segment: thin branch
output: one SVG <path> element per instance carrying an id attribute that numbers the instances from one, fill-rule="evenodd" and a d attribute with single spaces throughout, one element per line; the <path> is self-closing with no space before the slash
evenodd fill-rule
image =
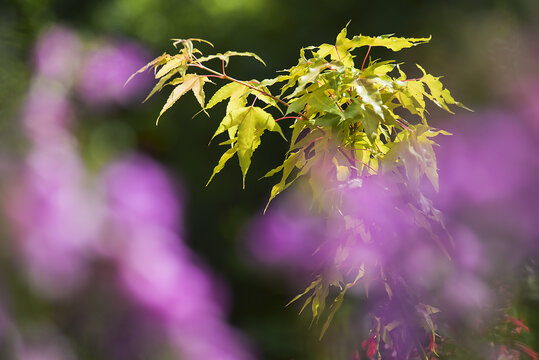
<path id="1" fill-rule="evenodd" d="M 366 61 L 371 49 L 371 46 L 369 45 L 367 52 L 364 59 L 361 67 L 361 70 L 362 72 Z"/>
<path id="2" fill-rule="evenodd" d="M 337 54 L 337 56 L 339 60 L 339 61 L 343 61 L 342 60 L 339 53 L 337 46 L 338 45 L 334 45 L 335 50 Z"/>
<path id="3" fill-rule="evenodd" d="M 282 117 L 274 120 L 276 121 L 276 122 L 281 120 L 284 119 L 302 119 L 302 117 L 290 116 L 284 116 L 286 117 Z"/>
<path id="4" fill-rule="evenodd" d="M 357 159 L 353 159 L 347 154 L 344 151 L 341 147 L 338 147 L 339 152 L 348 160 L 353 168 L 356 168 L 354 162 L 356 161 L 360 163 L 371 170 L 375 173 L 377 173 L 377 171 L 373 168 L 367 164 Z"/>
<path id="5" fill-rule="evenodd" d="M 395 118 L 395 121 L 400 125 L 407 130 L 412 131 L 410 132 L 414 132 L 414 130 L 409 127 L 398 119 Z"/>
<path id="6" fill-rule="evenodd" d="M 233 78 L 228 75 L 221 73 L 218 72 L 203 65 L 199 63 L 193 63 L 188 65 L 193 66 L 200 68 L 209 72 L 216 75 L 222 79 L 223 79 L 235 82 L 245 86 L 251 89 L 259 92 L 264 95 L 269 97 L 279 102 L 283 105 L 289 108 L 290 104 L 284 101 L 279 98 L 272 95 L 243 81 Z"/>
<path id="7" fill-rule="evenodd" d="M 258 98 L 258 95 L 256 95 L 254 100 L 251 106 L 252 108 L 254 106 Z"/>

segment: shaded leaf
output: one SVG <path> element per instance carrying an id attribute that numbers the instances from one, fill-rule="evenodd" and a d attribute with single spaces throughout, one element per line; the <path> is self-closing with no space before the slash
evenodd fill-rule
<path id="1" fill-rule="evenodd" d="M 317 278 L 300 294 L 293 298 L 290 302 L 285 305 L 288 306 L 294 302 L 298 300 L 309 292 L 315 288 L 322 282 L 322 278 L 321 276 L 317 276 Z"/>
<path id="2" fill-rule="evenodd" d="M 335 315 L 337 311 L 341 306 L 343 302 L 345 293 L 347 291 L 342 291 L 334 300 L 331 306 L 330 305 L 330 310 L 327 318 L 322 328 L 319 339 L 320 341 L 323 337 Z"/>

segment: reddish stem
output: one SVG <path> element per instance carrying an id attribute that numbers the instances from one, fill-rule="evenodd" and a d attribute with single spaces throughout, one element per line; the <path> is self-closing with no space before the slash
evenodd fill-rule
<path id="1" fill-rule="evenodd" d="M 337 56 L 339 60 L 339 61 L 343 61 L 342 60 L 338 51 L 337 45 L 334 45 L 335 51 L 336 49 Z"/>
<path id="2" fill-rule="evenodd" d="M 371 49 L 371 46 L 369 45 L 367 52 L 364 59 L 361 67 L 361 70 L 362 72 L 366 61 Z"/>
<path id="3" fill-rule="evenodd" d="M 305 149 L 306 149 L 315 142 L 324 138 L 323 136 L 321 137 L 319 137 L 313 140 L 308 144 L 300 149 L 304 150 L 303 151 L 305 151 Z"/>
<path id="4" fill-rule="evenodd" d="M 219 75 L 213 75 L 209 74 L 211 75 L 203 75 L 206 77 L 216 78 L 223 79 L 223 77 Z"/>
<path id="5" fill-rule="evenodd" d="M 252 108 L 254 106 L 258 98 L 258 95 L 256 95 L 254 100 L 251 106 Z"/>
<path id="6" fill-rule="evenodd" d="M 402 122 L 397 119 L 395 119 L 396 122 L 404 128 L 410 131 L 414 132 L 414 130 L 410 128 Z"/>
<path id="7" fill-rule="evenodd" d="M 301 117 L 289 116 L 284 116 L 286 117 L 282 117 L 275 120 L 276 122 L 283 119 L 301 119 Z"/>
<path id="8" fill-rule="evenodd" d="M 245 82 L 231 77 L 225 74 L 220 73 L 205 66 L 198 62 L 196 63 L 189 64 L 190 66 L 194 66 L 207 71 L 223 79 L 231 81 L 238 83 L 269 97 L 279 102 L 283 105 L 287 107 L 291 106 L 290 105 L 290 104 L 284 101 L 279 98 L 272 95 Z M 304 119 L 308 120 L 307 118 Z"/>
<path id="9" fill-rule="evenodd" d="M 338 148 L 338 149 L 345 158 L 350 162 L 351 166 L 355 168 L 354 163 L 354 161 L 356 161 L 360 163 L 366 167 L 370 169 L 375 173 L 377 173 L 377 171 L 373 168 L 360 160 L 356 159 L 352 159 L 345 153 L 341 147 Z"/>

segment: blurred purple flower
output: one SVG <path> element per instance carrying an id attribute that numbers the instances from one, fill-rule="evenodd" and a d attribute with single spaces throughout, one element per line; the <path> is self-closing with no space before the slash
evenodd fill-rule
<path id="1" fill-rule="evenodd" d="M 509 200 L 537 175 L 537 166 L 539 162 L 534 154 L 538 147 L 533 145 L 532 140 L 522 127 L 520 119 L 511 114 L 500 112 L 492 111 L 487 113 L 479 113 L 458 120 L 458 126 L 452 131 L 455 135 L 441 138 L 439 142 L 441 146 L 439 151 L 440 181 L 441 186 L 440 201 L 444 208 L 494 203 Z"/>
<path id="2" fill-rule="evenodd" d="M 59 26 L 55 26 L 44 32 L 40 37 L 35 48 L 35 62 L 37 73 L 51 79 L 66 82 L 70 81 L 78 69 L 81 55 L 81 46 L 80 41 L 76 33 L 67 28 Z"/>
<path id="3" fill-rule="evenodd" d="M 222 310 L 213 297 L 210 276 L 192 262 L 186 248 L 181 248 L 181 240 L 167 229 L 157 227 L 153 228 L 148 224 L 137 227 L 136 232 L 126 231 L 126 247 L 118 253 L 118 261 L 120 276 L 125 287 L 136 301 L 148 308 L 164 321 L 188 325 L 205 320 L 200 314 L 211 317 L 222 316 Z"/>
<path id="4" fill-rule="evenodd" d="M 67 340 L 53 329 L 48 328 L 38 329 L 34 328 L 31 337 L 24 337 L 18 347 L 16 360 L 75 360 L 76 358 Z"/>
<path id="5" fill-rule="evenodd" d="M 448 307 L 444 309 L 453 310 L 457 310 L 452 312 L 453 314 L 457 314 L 461 317 L 463 317 L 471 311 L 476 311 L 485 309 L 494 302 L 493 293 L 486 284 L 486 283 L 472 273 L 466 272 L 456 272 L 452 278 L 445 282 L 445 286 L 443 295 L 443 300 Z"/>
<path id="6" fill-rule="evenodd" d="M 101 212 L 100 205 L 85 186 L 85 171 L 70 141 L 66 139 L 58 140 L 58 144 L 36 147 L 31 152 L 26 165 L 18 181 L 10 187 L 6 207 L 6 212 L 12 221 L 17 238 L 17 247 L 21 253 L 29 276 L 36 287 L 45 295 L 54 297 L 66 295 L 76 288 L 86 276 L 87 268 L 88 249 L 95 242 L 98 235 Z"/>
<path id="7" fill-rule="evenodd" d="M 139 155 L 132 155 L 108 166 L 103 175 L 103 185 L 107 192 L 110 215 L 125 224 L 134 226 L 148 224 L 152 226 L 161 226 L 168 229 L 183 230 L 178 229 L 181 217 L 180 207 L 178 203 L 178 192 L 163 169 L 150 159 Z"/>
<path id="8" fill-rule="evenodd" d="M 187 328 L 176 328 L 172 327 L 169 331 L 183 358 L 191 360 L 204 359 L 243 360 L 252 360 L 253 356 L 249 353 L 247 343 L 243 337 L 223 322 L 215 318 L 201 323 L 193 323 L 191 327 Z"/>
<path id="9" fill-rule="evenodd" d="M 151 160 L 138 155 L 132 155 L 109 166 L 104 172 L 102 180 L 109 212 L 109 232 L 114 240 L 109 243 L 108 254 L 117 262 L 120 285 L 132 301 L 157 319 L 169 336 L 171 342 L 186 359 L 193 360 L 207 358 L 243 360 L 251 358 L 243 342 L 225 322 L 223 304 L 216 291 L 217 285 L 213 278 L 187 249 L 178 235 L 179 208 L 176 202 L 175 192 L 164 170 Z"/>
<path id="10" fill-rule="evenodd" d="M 319 267 L 314 251 L 323 243 L 323 229 L 320 225 L 320 220 L 286 201 L 281 201 L 268 214 L 259 216 L 252 221 L 246 234 L 249 250 L 254 258 L 268 266 L 294 268 L 308 274 Z"/>
<path id="11" fill-rule="evenodd" d="M 91 52 L 82 66 L 82 73 L 75 79 L 75 72 L 79 70 L 81 51 L 78 37 L 65 28 L 54 28 L 44 34 L 35 50 L 37 74 L 34 78 L 23 112 L 23 123 L 28 136 L 32 141 L 28 156 L 6 189 L 5 209 L 15 236 L 14 246 L 23 269 L 33 286 L 41 295 L 51 298 L 64 298 L 80 288 L 90 274 L 91 266 L 104 260 L 114 264 L 119 288 L 140 312 L 140 321 L 159 327 L 157 331 L 167 335 L 165 345 L 176 349 L 181 359 L 194 360 L 206 358 L 244 360 L 252 358 L 245 342 L 226 322 L 226 292 L 213 276 L 182 242 L 181 208 L 178 204 L 178 192 L 165 170 L 152 160 L 141 155 L 131 155 L 110 164 L 97 177 L 88 172 L 69 133 L 69 123 L 73 112 L 69 99 L 74 79 L 78 80 L 78 89 L 82 99 L 92 106 L 127 105 L 148 88 L 152 81 L 148 73 L 138 77 L 125 88 L 125 81 L 149 60 L 148 53 L 136 44 L 125 42 L 110 43 Z M 68 360 L 74 358 L 67 348 L 43 338 L 42 341 L 22 342 L 17 357 L 22 360 Z M 0 312 L 0 336 L 4 320 Z M 132 347 L 146 349 L 145 345 Z"/>
<path id="12" fill-rule="evenodd" d="M 27 135 L 32 140 L 39 143 L 55 141 L 57 137 L 65 135 L 67 126 L 69 125 L 73 111 L 70 103 L 66 97 L 65 91 L 58 87 L 50 86 L 38 81 L 33 84 L 30 91 L 23 109 L 22 120 Z"/>
<path id="13" fill-rule="evenodd" d="M 92 106 L 99 107 L 108 106 L 113 104 L 126 105 L 132 102 L 141 100 L 140 95 L 147 91 L 153 80 L 149 74 L 142 74 L 136 77 L 126 86 L 124 86 L 129 77 L 148 62 L 150 57 L 148 52 L 138 45 L 128 42 L 119 42 L 111 44 L 106 44 L 94 50 L 88 55 L 84 65 L 80 79 L 79 87 L 80 93 L 83 99 Z"/>
<path id="14" fill-rule="evenodd" d="M 488 245 L 490 261 L 503 261 L 506 266 L 518 266 L 526 256 L 539 253 L 539 230 L 537 226 L 539 195 L 537 184 L 539 177 L 539 159 L 536 155 L 539 148 L 536 134 L 525 124 L 529 119 L 499 110 L 492 110 L 462 118 L 455 124 L 454 135 L 440 139 L 439 161 L 441 190 L 438 199 L 442 210 L 455 222 L 473 224 L 482 238 L 491 238 Z"/>

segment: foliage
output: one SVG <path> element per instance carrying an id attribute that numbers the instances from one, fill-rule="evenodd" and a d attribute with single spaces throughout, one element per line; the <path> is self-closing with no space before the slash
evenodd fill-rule
<path id="1" fill-rule="evenodd" d="M 369 336 L 363 345 L 368 357 L 380 359 L 395 353 L 401 358 L 425 358 L 438 355 L 438 342 L 442 338 L 433 319 L 441 309 L 415 300 L 407 280 L 395 273 L 380 255 L 370 262 L 353 260 L 350 254 L 358 245 L 381 242 L 381 246 L 392 246 L 385 235 L 376 239 L 384 225 L 377 219 L 370 221 L 351 210 L 345 199 L 373 178 L 383 178 L 383 194 L 389 192 L 390 212 L 396 209 L 415 230 L 428 234 L 428 238 L 446 258 L 451 259 L 452 239 L 445 229 L 440 213 L 421 191 L 423 179 L 427 179 L 435 190 L 439 189 L 434 137 L 447 132 L 429 127 L 426 116 L 429 101 L 446 111 L 451 112 L 450 106 L 466 107 L 455 100 L 437 77 L 429 74 L 419 64 L 420 78 L 409 78 L 401 68 L 401 64 L 391 60 L 374 60 L 369 57 L 372 47 L 388 48 L 394 52 L 428 42 L 430 38 L 402 38 L 389 35 L 374 37 L 360 35 L 348 39 L 346 27 L 338 35 L 335 43 L 301 48 L 298 63 L 273 79 L 243 81 L 232 77 L 225 72 L 231 57 L 246 56 L 264 63 L 256 54 L 232 51 L 206 56 L 194 44 L 203 43 L 212 44 L 200 39 L 176 39 L 174 45 L 179 47 L 179 53 L 174 55 L 164 53 L 137 72 L 153 69 L 157 83 L 148 97 L 170 85 L 173 89 L 159 115 L 157 120 L 186 93 L 192 91 L 204 114 L 220 102 L 227 101 L 226 112 L 212 138 L 228 135 L 219 145 L 226 147 L 208 182 L 236 155 L 243 175 L 243 187 L 255 150 L 261 145 L 261 137 L 265 131 L 276 132 L 286 139 L 279 121 L 291 121 L 288 150 L 281 165 L 269 171 L 264 177 L 280 175 L 280 180 L 272 187 L 268 203 L 303 176 L 311 186 L 313 203 L 324 217 L 337 223 L 335 233 L 327 239 L 336 243 L 329 264 L 325 264 L 305 291 L 292 300 L 306 299 L 301 311 L 310 305 L 314 323 L 319 322 L 329 302 L 328 313 L 320 331 L 323 336 L 350 288 L 362 284 L 367 295 L 374 283 L 382 285 L 386 294 L 378 307 L 385 310 L 371 312 L 372 324 Z M 213 80 L 227 81 L 206 103 L 204 85 L 213 84 Z M 207 67 L 206 62 L 220 61 L 220 71 Z M 408 309 L 389 316 L 396 304 Z M 366 55 L 358 60 L 354 54 L 355 50 L 363 50 Z M 268 88 L 280 84 L 278 91 L 271 92 Z M 420 335 L 415 334 L 418 327 L 424 330 Z"/>

